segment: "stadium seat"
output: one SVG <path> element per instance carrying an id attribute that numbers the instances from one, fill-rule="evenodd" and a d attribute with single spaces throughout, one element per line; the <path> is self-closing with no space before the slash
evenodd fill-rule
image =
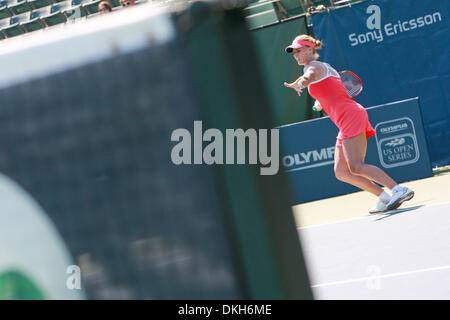
<path id="1" fill-rule="evenodd" d="M 82 3 L 86 3 L 89 1 L 85 0 L 72 0 L 72 4 L 71 2 L 72 7 L 75 7 L 84 4 Z"/>
<path id="2" fill-rule="evenodd" d="M 29 4 L 30 3 L 34 10 L 37 9 L 48 6 L 52 4 L 52 1 L 50 0 L 28 0 Z"/>
<path id="3" fill-rule="evenodd" d="M 0 1 L 0 19 L 8 18 L 12 16 L 13 14 L 8 7 L 9 2 L 11 2 L 11 0 L 4 0 Z"/>
<path id="4" fill-rule="evenodd" d="M 22 23 L 28 21 L 29 18 L 27 13 L 22 14 L 14 16 L 9 19 L 9 26 L 3 29 L 4 34 L 8 37 L 12 37 L 26 33 L 26 29 L 23 27 Z"/>
<path id="5" fill-rule="evenodd" d="M 82 5 L 89 13 L 89 14 L 93 14 L 98 12 L 98 4 L 103 0 L 92 0 L 94 1 L 89 1 Z"/>
<path id="6" fill-rule="evenodd" d="M 42 18 L 48 26 L 52 26 L 57 24 L 62 23 L 67 21 L 67 17 L 63 12 L 71 7 L 71 0 L 67 0 L 62 2 L 52 5 L 50 10 L 50 14 Z"/>
<path id="7" fill-rule="evenodd" d="M 0 19 L 0 30 L 4 28 L 9 26 L 9 19 L 5 18 L 6 19 Z"/>
<path id="8" fill-rule="evenodd" d="M 48 15 L 50 12 L 50 6 L 48 6 L 33 11 L 31 12 L 29 17 L 29 21 L 23 24 L 23 25 L 27 31 L 28 32 L 29 32 L 41 29 L 46 27 L 45 21 L 41 20 L 41 17 Z"/>
<path id="9" fill-rule="evenodd" d="M 98 5 L 102 0 L 0 0 L 0 40 L 12 37 L 62 23 L 79 18 L 98 13 Z M 120 0 L 108 0 L 113 7 L 120 7 Z M 136 4 L 147 1 L 137 1 Z M 271 0 L 259 0 L 264 2 Z"/>
<path id="10" fill-rule="evenodd" d="M 244 9 L 244 14 L 245 14 L 250 28 L 254 28 L 274 23 L 280 20 L 277 15 L 273 3 L 275 2 L 272 0 L 260 0 L 252 3 Z"/>
<path id="11" fill-rule="evenodd" d="M 9 2 L 8 7 L 14 14 L 15 15 L 19 15 L 23 13 L 31 11 L 33 8 L 30 3 L 26 0 L 14 0 Z"/>
<path id="12" fill-rule="evenodd" d="M 72 7 L 69 9 L 65 11 L 65 12 L 67 19 L 76 19 L 78 18 L 87 16 L 89 13 L 86 7 L 83 6 L 83 4 L 88 2 L 88 0 L 72 0 L 71 3 Z"/>
<path id="13" fill-rule="evenodd" d="M 243 9 L 245 13 L 246 16 L 252 15 L 263 12 L 269 10 L 273 10 L 273 0 L 258 0 L 260 1 L 253 2 L 249 5 Z"/>
<path id="14" fill-rule="evenodd" d="M 15 15 L 14 16 L 10 18 L 10 23 L 9 21 L 10 26 L 13 25 L 17 25 L 15 24 L 20 23 L 28 20 L 29 18 L 27 13 L 23 14 Z"/>
<path id="15" fill-rule="evenodd" d="M 311 0 L 310 2 L 313 7 L 318 7 L 316 6 L 322 5 L 326 7 L 329 7 L 333 5 L 333 1 L 331 0 Z"/>

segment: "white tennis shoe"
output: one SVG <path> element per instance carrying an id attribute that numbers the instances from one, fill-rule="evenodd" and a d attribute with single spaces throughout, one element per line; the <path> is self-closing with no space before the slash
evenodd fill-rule
<path id="1" fill-rule="evenodd" d="M 401 204 L 402 203 L 399 203 L 394 206 L 390 209 L 388 209 L 388 202 L 382 201 L 384 200 L 379 199 L 375 207 L 369 210 L 369 213 L 372 214 L 387 212 L 388 211 L 397 209 Z"/>
<path id="2" fill-rule="evenodd" d="M 379 199 L 375 207 L 369 210 L 370 215 L 371 214 L 374 214 L 383 212 L 387 211 L 388 202 L 385 202 L 381 199 Z"/>
<path id="3" fill-rule="evenodd" d="M 391 199 L 387 205 L 387 210 L 392 210 L 398 208 L 402 203 L 411 199 L 414 197 L 414 191 L 406 187 L 398 186 L 392 190 L 392 195 Z"/>

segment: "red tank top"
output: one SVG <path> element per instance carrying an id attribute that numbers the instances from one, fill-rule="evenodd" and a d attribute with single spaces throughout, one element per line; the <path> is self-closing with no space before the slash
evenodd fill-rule
<path id="1" fill-rule="evenodd" d="M 323 109 L 334 123 L 335 123 L 340 129 L 344 120 L 348 115 L 351 119 L 351 114 L 364 108 L 350 97 L 347 92 L 338 73 L 327 63 L 322 63 L 327 69 L 327 75 L 322 79 L 312 82 L 308 87 L 308 91 L 313 98 L 319 101 Z"/>

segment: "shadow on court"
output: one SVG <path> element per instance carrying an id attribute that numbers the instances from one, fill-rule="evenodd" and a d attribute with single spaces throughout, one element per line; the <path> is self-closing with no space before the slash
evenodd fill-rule
<path id="1" fill-rule="evenodd" d="M 375 220 L 376 221 L 378 221 L 386 219 L 398 214 L 410 211 L 416 210 L 424 206 L 425 205 L 416 205 L 418 206 L 408 207 L 410 208 L 399 209 L 385 214 L 381 217 Z"/>

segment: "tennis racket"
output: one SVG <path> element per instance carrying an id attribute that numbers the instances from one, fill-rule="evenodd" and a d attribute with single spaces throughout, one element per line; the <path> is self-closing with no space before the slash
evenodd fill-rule
<path id="1" fill-rule="evenodd" d="M 363 88 L 363 84 L 361 80 L 357 75 L 350 71 L 345 70 L 340 72 L 339 73 L 340 77 L 347 92 L 350 97 L 353 98 L 357 96 L 362 92 Z"/>
<path id="2" fill-rule="evenodd" d="M 350 97 L 353 98 L 357 96 L 362 92 L 363 88 L 363 84 L 361 80 L 357 75 L 350 71 L 346 70 L 339 72 L 340 77 L 347 92 Z M 313 107 L 314 112 L 315 111 L 320 111 L 323 109 L 322 108 L 318 101 L 316 101 Z"/>

